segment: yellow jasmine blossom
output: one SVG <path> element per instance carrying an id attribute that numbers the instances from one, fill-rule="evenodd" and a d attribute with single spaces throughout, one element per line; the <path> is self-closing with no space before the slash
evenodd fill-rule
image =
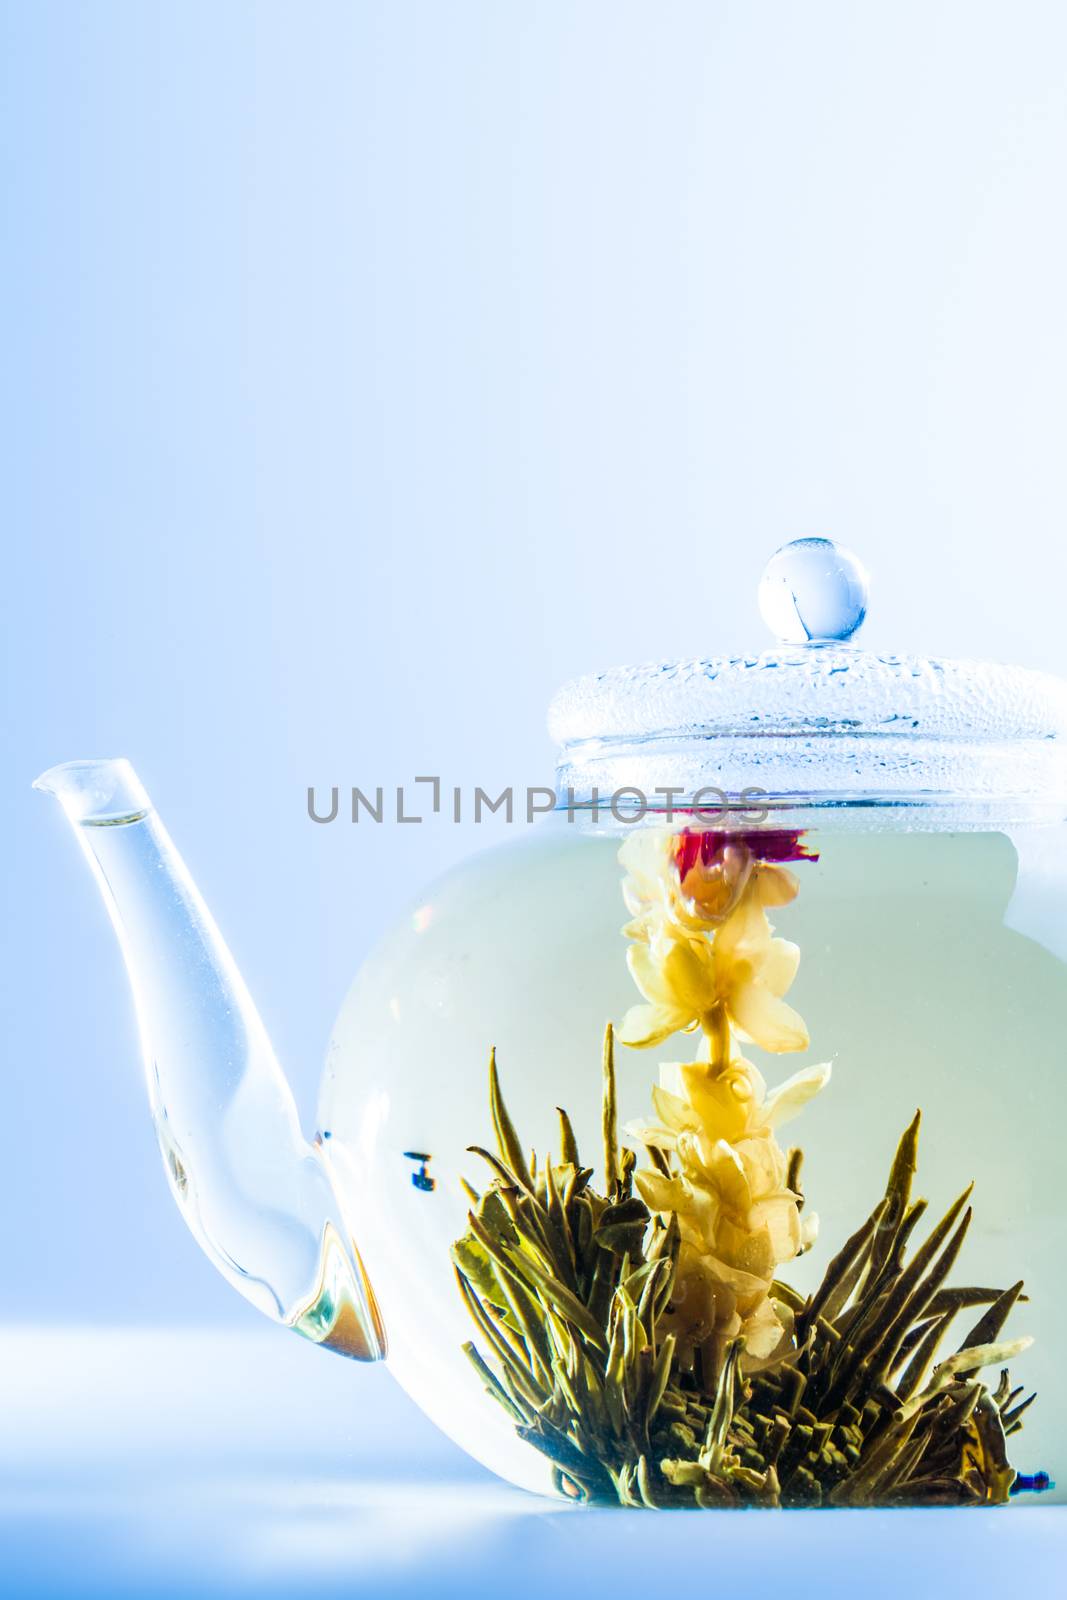
<path id="1" fill-rule="evenodd" d="M 788 1310 L 771 1292 L 777 1269 L 815 1241 L 816 1218 L 801 1223 L 798 1196 L 788 1188 L 788 1160 L 773 1131 L 800 1110 L 829 1081 L 829 1063 L 803 1069 L 769 1094 L 757 1068 L 740 1057 L 719 1068 L 710 1062 L 664 1063 L 652 1097 L 658 1120 L 629 1125 L 628 1134 L 663 1154 L 671 1173 L 645 1169 L 635 1174 L 636 1187 L 650 1209 L 667 1221 L 676 1216 L 681 1238 L 677 1281 L 668 1320 L 684 1359 L 691 1360 L 698 1349 L 716 1365 L 730 1339 L 743 1333 L 748 1367 L 775 1359 L 785 1345 L 792 1326 Z"/>
<path id="2" fill-rule="evenodd" d="M 723 1068 L 711 1070 L 708 1061 L 660 1063 L 659 1085 L 652 1088 L 652 1099 L 660 1121 L 641 1124 L 643 1142 L 671 1150 L 673 1135 L 697 1128 L 729 1141 L 747 1135 L 773 1132 L 793 1118 L 830 1081 L 830 1062 L 802 1068 L 769 1093 L 759 1069 L 739 1056 Z M 654 1129 L 657 1138 L 647 1137 Z"/>
<path id="3" fill-rule="evenodd" d="M 774 1053 L 803 1050 L 809 1046 L 809 1036 L 802 1018 L 781 999 L 793 983 L 799 965 L 800 949 L 792 942 L 772 936 L 773 931 L 763 907 L 759 889 L 760 879 L 756 877 L 727 921 L 718 929 L 711 947 L 726 1012 L 738 1035 Z"/>
<path id="4" fill-rule="evenodd" d="M 765 909 L 794 899 L 798 881 L 781 863 L 806 856 L 798 834 L 731 835 L 687 832 L 677 835 L 648 832 L 628 838 L 619 855 L 627 870 L 623 893 L 630 914 L 628 966 L 644 1001 L 628 1010 L 618 1034 L 621 1041 L 634 1047 L 654 1046 L 675 1033 L 700 1028 L 704 1036 L 697 1061 L 664 1063 L 652 1095 L 655 1119 L 631 1125 L 629 1132 L 657 1156 L 655 1167 L 634 1174 L 644 1203 L 666 1224 L 674 1217 L 679 1231 L 678 1267 L 668 1317 L 682 1361 L 716 1370 L 731 1339 L 743 1334 L 747 1367 L 778 1361 L 790 1346 L 791 1314 L 772 1292 L 778 1269 L 814 1241 L 816 1219 L 800 1220 L 800 1197 L 789 1188 L 789 1161 L 775 1132 L 826 1084 L 830 1066 L 806 1067 L 769 1094 L 759 1070 L 733 1050 L 734 1035 L 776 1053 L 807 1048 L 808 1034 L 802 1018 L 784 1001 L 800 963 L 798 946 L 775 936 Z"/>
<path id="5" fill-rule="evenodd" d="M 785 905 L 796 896 L 799 886 L 795 875 L 779 862 L 759 858 L 759 836 L 685 832 L 677 836 L 661 829 L 644 829 L 630 835 L 619 851 L 619 861 L 627 870 L 622 893 L 632 920 L 623 931 L 632 939 L 647 939 L 666 924 L 687 937 L 703 933 L 727 920 L 750 883 L 759 903 L 767 907 Z"/>
<path id="6" fill-rule="evenodd" d="M 806 1049 L 809 1039 L 803 1020 L 782 998 L 792 984 L 799 962 L 799 949 L 788 941 L 774 937 L 754 883 L 751 879 L 729 917 L 718 927 L 713 938 L 675 937 L 667 922 L 648 933 L 647 941 L 632 944 L 627 955 L 630 972 L 647 1003 L 631 1007 L 623 1019 L 618 1038 L 632 1047 L 654 1046 L 677 1031 L 689 1031 L 702 1024 L 709 1031 L 718 1010 L 742 1037 L 774 1053 Z"/>
<path id="7" fill-rule="evenodd" d="M 623 883 L 623 898 L 633 920 L 622 930 L 632 939 L 648 939 L 665 924 L 683 935 L 697 935 L 726 919 L 751 875 L 751 857 L 743 847 L 725 849 L 715 868 L 701 873 L 689 872 L 689 891 L 684 888 L 676 856 L 678 837 L 658 829 L 632 833 L 620 849 L 619 861 L 628 871 Z"/>

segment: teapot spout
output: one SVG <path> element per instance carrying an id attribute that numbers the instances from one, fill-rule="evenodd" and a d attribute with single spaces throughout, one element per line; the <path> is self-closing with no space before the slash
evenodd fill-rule
<path id="1" fill-rule="evenodd" d="M 152 1117 L 173 1194 L 191 1231 L 223 1276 L 265 1314 L 328 1348 L 362 1360 L 378 1360 L 386 1351 L 381 1321 L 320 1142 L 304 1138 L 293 1099 L 258 1013 L 218 929 L 132 767 L 125 759 L 69 762 L 43 773 L 33 786 L 58 798 L 96 878 L 121 947 L 136 1006 Z"/>

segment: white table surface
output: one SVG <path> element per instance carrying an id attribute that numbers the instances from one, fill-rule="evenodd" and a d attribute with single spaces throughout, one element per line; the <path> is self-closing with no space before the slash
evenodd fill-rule
<path id="1" fill-rule="evenodd" d="M 195 1329 L 0 1328 L 0 1595 L 69 1596 L 287 1594 L 581 1599 L 621 1594 L 763 1597 L 875 1600 L 883 1596 L 1056 1596 L 1067 1592 L 1067 1509 L 1034 1506 L 995 1511 L 716 1513 L 661 1514 L 562 1507 L 512 1490 L 488 1477 L 423 1419 L 382 1369 L 361 1369 L 265 1326 L 259 1331 L 221 1333 Z"/>

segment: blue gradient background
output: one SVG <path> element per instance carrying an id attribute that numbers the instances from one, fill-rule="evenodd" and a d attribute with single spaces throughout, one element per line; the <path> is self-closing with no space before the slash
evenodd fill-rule
<path id="1" fill-rule="evenodd" d="M 28 788 L 39 769 L 72 756 L 127 753 L 135 761 L 225 929 L 310 1119 L 325 1040 L 349 978 L 377 932 L 427 878 L 473 845 L 470 829 L 313 827 L 304 815 L 306 785 L 392 783 L 434 770 L 455 784 L 547 782 L 552 770 L 543 706 L 562 678 L 615 661 L 759 647 L 754 588 L 764 557 L 786 538 L 825 532 L 856 546 L 876 574 L 868 643 L 951 654 L 994 655 L 1065 671 L 1067 284 L 1067 12 L 1055 3 L 545 3 L 0 3 L 0 218 L 4 716 L 4 1115 L 0 1120 L 1 1316 L 7 1322 L 202 1323 L 254 1332 L 257 1316 L 212 1273 L 170 1205 L 143 1103 L 132 1015 L 104 915 L 58 814 Z"/>

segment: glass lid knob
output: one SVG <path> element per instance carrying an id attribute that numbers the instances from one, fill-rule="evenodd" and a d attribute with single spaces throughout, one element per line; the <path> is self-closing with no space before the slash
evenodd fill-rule
<path id="1" fill-rule="evenodd" d="M 794 541 L 780 548 L 766 564 L 759 587 L 759 607 L 764 620 L 783 644 L 849 641 L 865 620 L 870 582 L 864 566 L 851 551 L 829 539 L 814 537 Z"/>

